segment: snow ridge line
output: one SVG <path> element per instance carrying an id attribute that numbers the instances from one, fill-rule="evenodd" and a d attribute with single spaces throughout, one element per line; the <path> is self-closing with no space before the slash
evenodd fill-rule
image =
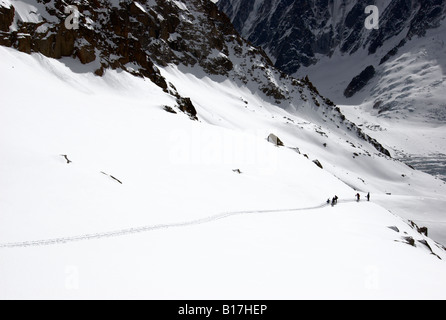
<path id="1" fill-rule="evenodd" d="M 141 233 L 172 228 L 177 228 L 203 224 L 209 223 L 235 216 L 240 215 L 255 214 L 276 213 L 291 212 L 315 210 L 329 206 L 326 202 L 324 204 L 312 207 L 291 209 L 271 210 L 260 210 L 248 211 L 230 212 L 207 217 L 186 222 L 166 224 L 161 224 L 157 225 L 123 229 L 114 231 L 100 233 L 79 235 L 79 236 L 57 238 L 51 239 L 30 241 L 10 243 L 0 244 L 0 249 L 22 248 L 44 246 L 60 245 L 69 243 L 76 242 L 126 236 Z"/>

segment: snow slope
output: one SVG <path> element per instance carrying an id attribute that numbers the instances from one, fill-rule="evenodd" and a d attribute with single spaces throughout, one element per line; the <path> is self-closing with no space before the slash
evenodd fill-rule
<path id="1" fill-rule="evenodd" d="M 205 299 L 348 298 L 352 299 L 369 298 L 403 298 L 410 299 L 439 298 L 444 299 L 444 288 L 446 281 L 444 274 L 444 262 L 424 251 L 394 241 L 396 233 L 384 225 L 396 225 L 403 230 L 411 232 L 404 223 L 372 204 L 347 204 L 334 209 L 330 208 L 299 213 L 264 214 L 241 216 L 208 224 L 178 229 L 170 229 L 126 237 L 56 246 L 11 250 L 2 250 L 1 274 L 9 277 L 1 277 L 2 297 L 28 298 L 33 297 L 58 298 L 100 298 Z"/>
<path id="2" fill-rule="evenodd" d="M 370 192 L 374 193 L 375 200 L 398 215 L 429 227 L 434 238 L 442 243 L 446 243 L 444 206 L 445 202 L 445 182 L 418 171 L 414 171 L 402 163 L 376 153 L 376 150 L 351 136 L 351 132 L 340 130 L 326 117 L 315 119 L 314 114 L 306 113 L 301 109 L 289 109 L 289 113 L 266 102 L 246 89 L 241 89 L 226 80 L 227 87 L 222 88 L 206 77 L 193 75 L 193 70 L 179 70 L 175 67 L 163 69 L 162 75 L 174 84 L 182 96 L 191 96 L 201 117 L 212 124 L 250 132 L 256 132 L 261 137 L 266 137 L 272 130 L 289 148 L 297 148 L 302 155 L 308 155 L 310 160 L 319 160 L 327 171 L 354 189 L 365 193 Z M 202 92 L 212 92 L 213 103 L 209 104 L 209 97 Z M 207 80 L 207 85 L 202 84 Z"/>
<path id="3" fill-rule="evenodd" d="M 0 46 L 1 97 L 0 119 L 0 298 L 251 298 L 445 298 L 445 252 L 438 244 L 417 232 L 402 219 L 377 204 L 381 201 L 397 207 L 403 202 L 400 197 L 386 196 L 386 191 L 413 199 L 420 196 L 444 203 L 444 184 L 391 159 L 373 153 L 373 148 L 337 131 L 317 126 L 307 120 L 268 103 L 251 91 L 228 80 L 218 82 L 171 65 L 160 72 L 183 94 L 190 96 L 199 114 L 200 122 L 191 121 L 187 115 L 164 112 L 163 107 L 176 104 L 174 99 L 151 82 L 119 71 L 108 71 L 101 79 L 89 73 L 74 73 L 77 62 L 68 58 L 56 61 L 37 54 L 27 55 Z M 356 203 L 352 201 L 356 192 L 352 187 L 362 191 L 371 191 L 378 203 Z M 266 137 L 272 132 L 278 135 L 287 147 L 279 148 L 267 142 Z M 337 207 L 324 206 L 324 201 L 336 193 L 342 201 Z M 428 209 L 430 219 L 439 218 L 433 206 Z M 323 163 L 324 171 L 312 163 L 316 158 Z M 351 156 L 355 150 L 369 155 Z M 416 247 L 407 244 L 412 238 Z"/>

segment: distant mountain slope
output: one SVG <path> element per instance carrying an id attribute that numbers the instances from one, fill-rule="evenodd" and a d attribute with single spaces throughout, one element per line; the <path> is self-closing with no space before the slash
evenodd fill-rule
<path id="1" fill-rule="evenodd" d="M 430 0 L 426 1 L 412 0 L 371 1 L 295 1 L 261 0 L 253 2 L 247 2 L 236 0 L 220 0 L 217 5 L 228 14 L 240 33 L 255 44 L 264 48 L 274 60 L 277 67 L 289 74 L 300 76 L 309 75 L 322 94 L 326 95 L 339 104 L 361 104 L 366 101 L 373 102 L 376 116 L 387 115 L 393 118 L 399 112 L 408 117 L 413 111 L 426 118 L 444 122 L 444 102 L 439 100 L 435 92 L 443 92 L 446 86 L 444 72 L 446 65 L 445 28 L 446 0 Z M 372 3 L 379 8 L 379 30 L 369 30 L 365 28 L 366 13 L 364 9 Z M 368 78 L 360 79 L 359 75 L 369 68 L 376 69 Z M 435 96 L 432 100 L 431 93 Z"/>
<path id="2" fill-rule="evenodd" d="M 276 66 L 289 74 L 294 74 L 301 68 L 317 64 L 321 56 L 332 56 L 336 51 L 349 56 L 360 50 L 366 50 L 369 55 L 382 55 L 383 60 L 396 53 L 397 47 L 417 36 L 425 36 L 427 30 L 438 27 L 445 16 L 446 4 L 445 0 L 402 0 L 382 1 L 350 0 L 312 1 L 306 0 L 292 1 L 270 0 L 245 1 L 240 0 L 219 0 L 218 5 L 229 17 L 241 34 L 254 43 L 264 48 L 275 60 Z M 381 13 L 380 17 L 379 30 L 371 32 L 364 27 L 364 23 L 367 16 L 364 9 L 370 5 L 376 5 Z"/>
<path id="3" fill-rule="evenodd" d="M 228 14 L 238 30 L 255 44 L 263 47 L 271 56 L 277 67 L 298 77 L 308 75 L 320 92 L 341 106 L 343 111 L 369 134 L 379 139 L 396 157 L 400 157 L 426 171 L 444 177 L 443 160 L 446 150 L 446 145 L 443 138 L 446 131 L 445 105 L 446 79 L 446 0 L 419 1 L 415 0 L 371 1 L 287 1 L 263 0 L 253 1 L 221 0 L 217 5 Z M 366 18 L 365 7 L 374 4 L 380 9 L 379 30 L 366 30 L 364 23 Z M 419 166 L 419 161 L 411 161 L 410 156 L 419 159 L 425 157 L 432 167 Z"/>

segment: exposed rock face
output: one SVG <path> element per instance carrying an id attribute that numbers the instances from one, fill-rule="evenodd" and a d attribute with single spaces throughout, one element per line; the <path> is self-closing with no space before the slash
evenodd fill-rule
<path id="1" fill-rule="evenodd" d="M 413 237 L 408 236 L 406 237 L 401 238 L 405 241 L 406 245 L 407 244 L 411 246 L 416 247 L 415 240 Z"/>
<path id="2" fill-rule="evenodd" d="M 219 11 L 215 4 L 207 0 L 188 0 L 187 8 L 170 1 L 157 0 L 152 1 L 144 0 L 138 2 L 127 0 L 111 3 L 106 0 L 98 0 L 85 2 L 79 1 L 75 2 L 80 14 L 78 30 L 66 30 L 65 21 L 69 16 L 65 12 L 65 1 L 33 0 L 39 9 L 37 21 L 24 21 L 18 18 L 15 28 L 9 29 L 14 20 L 14 8 L 0 6 L 0 45 L 14 47 L 25 53 L 39 52 L 48 57 L 59 59 L 64 56 L 76 57 L 84 64 L 95 62 L 95 73 L 101 77 L 107 68 L 122 69 L 135 75 L 149 78 L 166 91 L 175 92 L 165 81 L 153 64 L 164 66 L 170 64 L 183 65 L 191 67 L 198 65 L 208 74 L 228 76 L 235 66 L 230 58 L 235 56 L 252 60 L 261 67 L 271 64 L 264 52 L 253 47 L 243 40 L 235 30 L 227 17 Z M 270 86 L 279 91 L 267 77 L 261 80 L 264 86 Z M 245 72 L 241 71 L 233 75 L 246 82 Z"/>
<path id="3" fill-rule="evenodd" d="M 77 56 L 79 59 L 83 64 L 87 64 L 92 62 L 96 60 L 96 57 L 94 47 L 90 45 L 86 45 L 88 46 L 81 46 L 77 52 Z"/>
<path id="4" fill-rule="evenodd" d="M 97 67 L 96 74 L 102 75 L 104 68 L 121 69 L 129 71 L 126 65 L 130 63 L 134 63 L 141 67 L 136 72 L 132 70 L 133 74 L 147 77 L 167 91 L 167 85 L 162 77 L 154 70 L 154 66 L 148 56 L 143 52 L 142 41 L 131 35 L 131 31 L 142 38 L 147 35 L 147 30 L 152 27 L 150 19 L 146 13 L 146 19 L 140 19 L 137 13 L 134 20 L 131 12 L 135 12 L 134 3 L 127 4 L 123 2 L 119 8 L 111 8 L 107 1 L 101 0 L 76 4 L 80 13 L 80 20 L 79 29 L 67 29 L 64 24 L 69 15 L 65 13 L 65 6 L 63 1 L 50 2 L 43 0 L 36 0 L 40 8 L 45 8 L 46 12 L 37 12 L 38 21 L 24 21 L 19 18 L 13 31 L 8 30 L 13 22 L 10 12 L 1 8 L 0 15 L 0 25 L 2 31 L 9 31 L 2 34 L 0 38 L 0 44 L 15 47 L 19 50 L 26 53 L 39 52 L 48 57 L 58 59 L 65 56 L 77 57 L 84 64 L 90 63 L 97 60 Z M 95 50 L 100 51 L 100 57 L 96 56 Z"/>
<path id="5" fill-rule="evenodd" d="M 364 88 L 375 75 L 376 72 L 374 67 L 373 66 L 369 66 L 362 72 L 356 77 L 353 79 L 346 89 L 344 93 L 345 97 L 349 98 L 353 96 L 359 91 Z"/>
<path id="6" fill-rule="evenodd" d="M 424 36 L 426 30 L 438 27 L 446 12 L 446 1 L 440 0 L 392 0 L 380 5 L 380 22 L 379 29 L 375 32 L 370 32 L 364 28 L 364 22 L 367 17 L 365 8 L 378 2 L 367 0 L 302 0 L 298 1 L 266 0 L 251 1 L 239 0 L 220 0 L 218 6 L 228 15 L 242 35 L 255 44 L 264 48 L 276 60 L 275 65 L 289 74 L 293 74 L 303 66 L 307 67 L 318 62 L 318 55 L 330 56 L 337 50 L 345 54 L 352 54 L 363 48 L 370 54 L 375 54 L 389 39 L 400 37 L 402 41 L 406 41 L 415 36 Z"/>
<path id="7" fill-rule="evenodd" d="M 412 228 L 422 235 L 426 236 L 427 238 L 429 231 L 428 233 L 428 228 L 426 227 L 420 227 L 414 222 L 410 220 L 409 221 L 409 222 Z"/>
<path id="8" fill-rule="evenodd" d="M 13 22 L 15 14 L 15 11 L 14 7 L 10 6 L 5 3 L 0 2 L 0 45 L 9 46 L 13 45 L 12 44 L 12 38 L 11 40 L 8 33 L 10 27 Z"/>
<path id="9" fill-rule="evenodd" d="M 189 115 L 189 117 L 193 120 L 198 120 L 197 117 L 197 112 L 190 98 L 179 98 L 177 101 L 179 105 L 179 109 L 183 112 Z"/>
<path id="10" fill-rule="evenodd" d="M 14 7 L 0 4 L 0 31 L 7 32 L 9 31 L 9 27 L 10 27 L 14 19 L 15 11 Z"/>

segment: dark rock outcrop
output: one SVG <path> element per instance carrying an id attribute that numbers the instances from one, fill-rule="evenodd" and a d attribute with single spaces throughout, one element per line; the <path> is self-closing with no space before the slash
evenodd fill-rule
<path id="1" fill-rule="evenodd" d="M 404 237 L 402 238 L 406 244 L 410 245 L 411 246 L 416 247 L 416 243 L 414 238 L 409 236 Z"/>
<path id="2" fill-rule="evenodd" d="M 320 161 L 316 159 L 317 160 L 313 160 L 313 163 L 317 165 L 319 168 L 323 169 L 323 167 Z"/>
<path id="3" fill-rule="evenodd" d="M 356 93 L 363 89 L 375 75 L 376 72 L 374 67 L 373 66 L 369 66 L 357 76 L 353 79 L 347 87 L 344 93 L 345 97 L 349 98 L 353 97 Z"/>
<path id="4" fill-rule="evenodd" d="M 0 5 L 0 31 L 7 32 L 8 32 L 10 27 L 13 22 L 15 13 L 15 11 L 14 7 L 8 7 Z"/>
<path id="5" fill-rule="evenodd" d="M 178 97 L 177 102 L 179 105 L 179 109 L 183 112 L 187 114 L 193 120 L 198 120 L 197 115 L 197 111 L 194 106 L 190 98 L 179 98 Z"/>
<path id="6" fill-rule="evenodd" d="M 177 114 L 177 113 L 173 108 L 169 106 L 166 106 L 162 109 L 165 111 L 172 114 Z"/>
<path id="7" fill-rule="evenodd" d="M 389 226 L 388 228 L 398 233 L 400 232 L 399 228 L 395 226 Z"/>
<path id="8" fill-rule="evenodd" d="M 96 57 L 94 47 L 90 45 L 85 45 L 87 46 L 82 46 L 77 50 L 76 55 L 83 64 L 87 64 L 92 62 L 96 60 Z"/>
<path id="9" fill-rule="evenodd" d="M 428 228 L 426 227 L 419 227 L 415 222 L 411 221 L 409 221 L 410 224 L 412 228 L 416 230 L 416 231 L 422 235 L 426 236 L 427 238 L 428 234 Z"/>
<path id="10" fill-rule="evenodd" d="M 280 139 L 280 138 L 273 134 L 270 134 L 267 139 L 267 141 L 275 145 L 275 146 L 282 147 L 284 146 L 284 144 Z"/>

